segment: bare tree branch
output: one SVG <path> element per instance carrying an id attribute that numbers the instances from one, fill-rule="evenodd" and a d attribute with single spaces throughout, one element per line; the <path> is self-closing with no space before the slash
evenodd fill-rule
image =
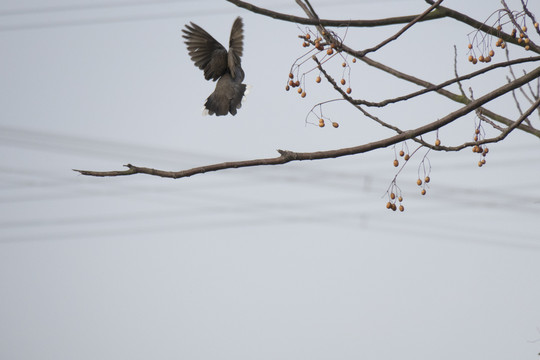
<path id="1" fill-rule="evenodd" d="M 392 36 L 386 39 L 377 45 L 373 47 L 363 50 L 357 55 L 362 57 L 371 52 L 374 52 L 378 50 L 389 43 L 395 40 L 416 23 L 420 21 L 424 18 L 444 0 L 439 0 L 433 4 L 426 10 L 422 13 L 417 16 L 405 26 Z"/>
<path id="2" fill-rule="evenodd" d="M 277 12 L 262 8 L 240 0 L 227 0 L 228 2 L 252 12 L 279 20 L 306 25 L 340 27 L 374 27 L 409 23 L 414 20 L 417 15 L 413 15 L 387 18 L 386 19 L 366 20 L 332 20 L 312 18 L 306 18 Z M 422 21 L 432 20 L 445 17 L 445 14 L 438 14 L 430 13 L 421 20 Z"/>
<path id="3" fill-rule="evenodd" d="M 281 156 L 273 158 L 259 159 L 252 160 L 221 163 L 179 171 L 166 171 L 142 167 L 138 167 L 130 164 L 126 165 L 129 170 L 119 171 L 107 171 L 103 172 L 97 171 L 79 170 L 73 169 L 83 175 L 103 177 L 108 176 L 117 176 L 130 175 L 139 173 L 169 178 L 181 178 L 203 173 L 228 169 L 266 165 L 279 165 L 294 161 L 316 160 L 340 157 L 362 153 L 389 146 L 436 130 L 473 111 L 482 105 L 535 79 L 540 76 L 540 67 L 527 74 L 471 102 L 459 109 L 436 121 L 385 139 L 353 147 L 325 151 L 309 152 L 302 153 L 283 150 L 278 150 Z M 521 123 L 515 120 L 514 127 L 517 127 Z"/>
<path id="4" fill-rule="evenodd" d="M 314 19 L 301 17 L 277 12 L 262 8 L 240 0 L 227 0 L 228 2 L 252 12 L 276 19 L 306 25 L 340 27 L 375 27 L 400 24 L 407 24 L 414 20 L 418 15 L 412 15 L 370 20 L 342 20 Z M 428 14 L 419 21 L 426 21 L 449 17 L 466 24 L 478 30 L 494 36 L 501 37 L 505 42 L 514 44 L 523 47 L 516 39 L 510 35 L 496 29 L 456 11 L 439 5 L 436 9 Z M 540 54 L 540 47 L 533 43 L 530 50 Z M 426 1 L 433 6 L 434 1 Z M 354 55 L 360 57 L 361 53 Z"/>

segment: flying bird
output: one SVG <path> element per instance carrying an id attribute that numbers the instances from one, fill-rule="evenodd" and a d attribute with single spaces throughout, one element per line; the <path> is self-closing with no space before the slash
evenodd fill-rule
<path id="1" fill-rule="evenodd" d="M 246 85 L 242 83 L 245 75 L 241 65 L 241 57 L 243 54 L 243 22 L 241 17 L 237 17 L 232 26 L 229 42 L 229 49 L 228 51 L 205 30 L 192 22 L 185 25 L 185 29 L 182 29 L 184 39 L 190 56 L 196 66 L 203 70 L 205 79 L 208 80 L 218 81 L 214 91 L 206 100 L 205 107 L 210 115 L 216 114 L 217 116 L 230 114 L 235 115 L 240 107 L 246 89 Z"/>

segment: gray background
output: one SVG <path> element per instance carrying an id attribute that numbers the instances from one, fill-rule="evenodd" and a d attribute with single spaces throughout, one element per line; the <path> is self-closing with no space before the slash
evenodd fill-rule
<path id="1" fill-rule="evenodd" d="M 5 359 L 515 359 L 537 359 L 540 346 L 540 270 L 539 201 L 540 151 L 537 138 L 517 132 L 490 148 L 486 166 L 479 170 L 474 153 L 429 153 L 432 182 L 423 197 L 415 183 L 424 151 L 420 149 L 397 179 L 404 194 L 405 213 L 388 212 L 384 194 L 395 173 L 393 148 L 341 159 L 225 171 L 175 180 L 140 175 L 105 179 L 80 176 L 70 169 L 116 170 L 128 163 L 174 171 L 215 162 L 277 156 L 276 149 L 311 151 L 357 145 L 392 135 L 344 103 L 332 103 L 324 108 L 325 115 L 340 123 L 339 129 L 306 124 L 305 117 L 316 102 L 337 97 L 325 81 L 317 86 L 314 72 L 307 75 L 306 99 L 283 90 L 291 64 L 305 51 L 297 37 L 305 27 L 262 17 L 220 1 L 56 1 L 2 0 L 0 10 L 0 358 Z M 201 117 L 201 107 L 214 87 L 190 61 L 179 29 L 194 20 L 226 46 L 230 27 L 236 15 L 244 16 L 246 34 L 243 64 L 252 92 L 236 117 Z M 399 40 L 371 57 L 435 83 L 453 77 L 454 43 L 458 48 L 458 69 L 463 74 L 480 68 L 466 62 L 469 28 L 451 19 L 417 24 Z M 320 1 L 312 1 L 322 17 L 367 19 L 418 13 L 426 8 L 424 1 Z M 439 118 L 460 106 L 430 94 L 419 101 L 404 103 L 373 113 L 405 129 Z M 351 83 L 354 95 L 376 101 L 418 89 L 359 63 L 352 64 Z M 348 30 L 347 44 L 358 49 L 373 46 L 400 27 Z M 445 5 L 484 21 L 501 5 L 498 1 L 445 1 Z M 443 144 L 458 144 L 473 138 L 474 114 L 439 132 Z M 502 70 L 471 84 L 477 97 L 505 83 L 507 72 Z M 515 119 L 517 112 L 509 95 L 488 108 Z M 258 2 L 275 10 L 302 15 L 293 1 Z M 341 77 L 341 59 L 327 65 L 334 77 Z M 512 56 L 528 55 L 512 46 Z M 494 61 L 505 57 L 498 49 Z M 538 3 L 530 6 L 540 16 Z M 433 143 L 435 133 L 424 137 Z"/>

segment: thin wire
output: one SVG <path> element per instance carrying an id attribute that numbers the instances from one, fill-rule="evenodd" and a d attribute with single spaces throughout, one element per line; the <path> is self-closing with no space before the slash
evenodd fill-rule
<path id="1" fill-rule="evenodd" d="M 26 8 L 7 10 L 0 10 L 0 16 L 15 16 L 32 14 L 51 13 L 60 12 L 77 11 L 101 9 L 121 8 L 125 7 L 148 6 L 161 4 L 195 2 L 195 0 L 138 0 L 134 1 L 112 2 L 101 2 L 73 5 L 55 5 L 43 7 Z M 201 2 L 201 0 L 197 0 L 197 2 Z"/>

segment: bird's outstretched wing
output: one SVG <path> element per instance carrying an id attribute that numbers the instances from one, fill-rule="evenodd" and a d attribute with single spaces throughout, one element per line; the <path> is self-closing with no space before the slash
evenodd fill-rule
<path id="1" fill-rule="evenodd" d="M 199 26 L 191 22 L 185 29 L 182 29 L 189 54 L 195 65 L 204 71 L 205 80 L 218 80 L 227 70 L 228 61 L 227 50 L 207 32 Z M 240 30 L 241 28 L 241 20 L 240 22 Z M 242 47 L 240 47 L 240 51 L 242 51 Z"/>
<path id="2" fill-rule="evenodd" d="M 237 67 L 240 67 L 241 61 L 241 57 L 243 54 L 243 41 L 244 37 L 243 30 L 243 22 L 241 17 L 237 17 L 234 22 L 232 26 L 229 43 L 228 60 L 228 67 L 233 79 L 237 76 L 236 71 Z"/>

